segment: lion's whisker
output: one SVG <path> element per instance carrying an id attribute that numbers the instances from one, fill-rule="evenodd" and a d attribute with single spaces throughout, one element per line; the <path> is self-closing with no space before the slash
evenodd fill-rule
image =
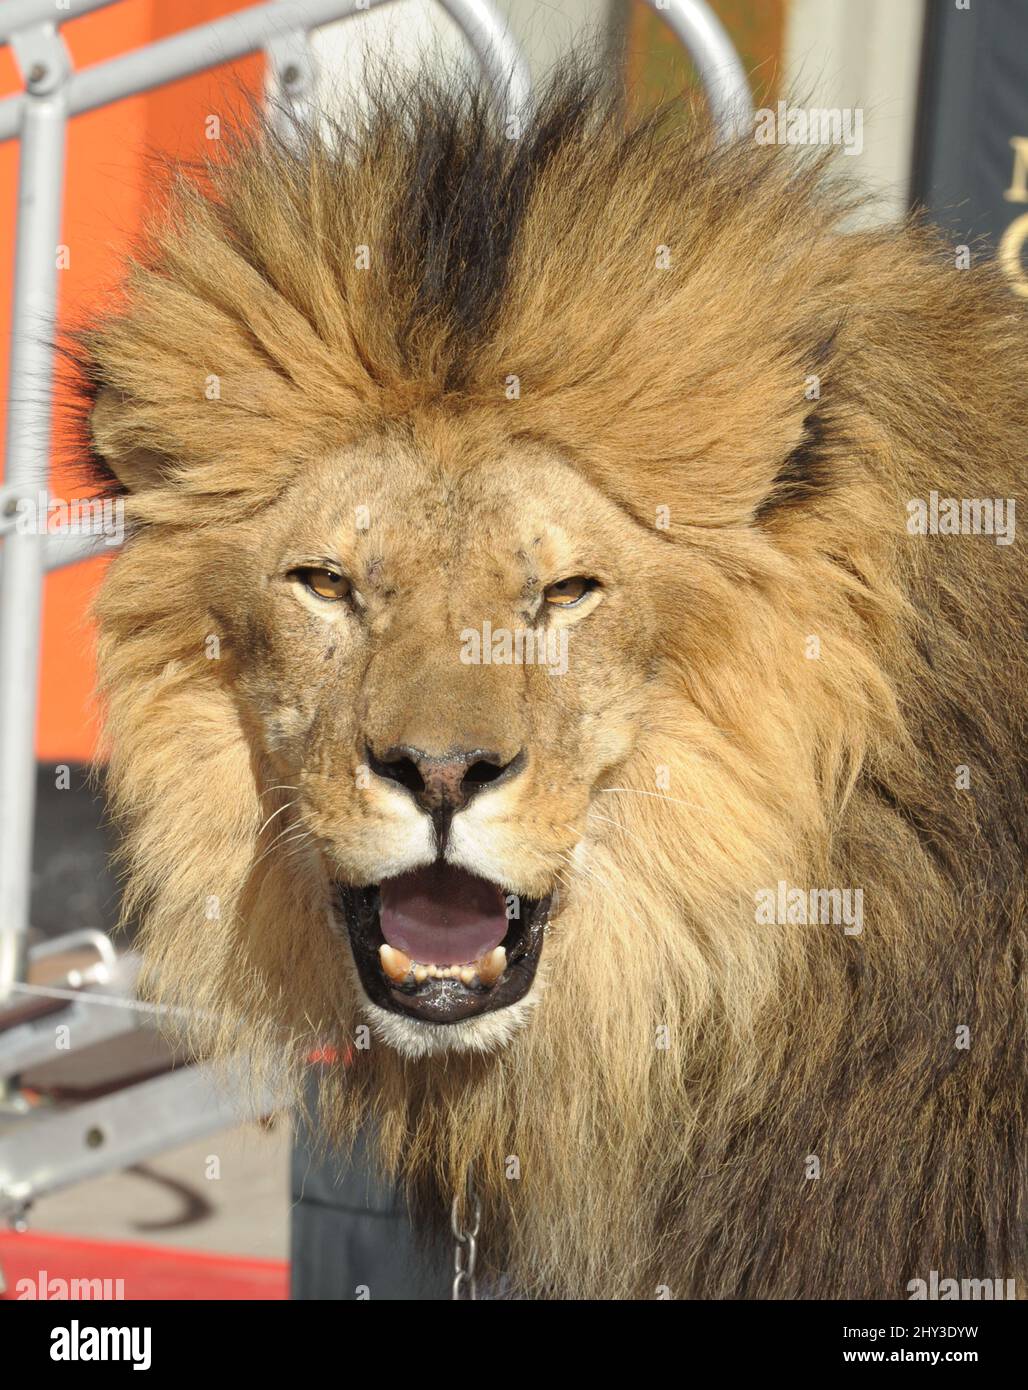
<path id="1" fill-rule="evenodd" d="M 291 846 L 299 847 L 302 842 L 309 842 L 314 833 L 304 828 L 298 830 L 294 827 L 289 827 L 294 832 L 291 838 L 285 838 L 282 834 L 276 839 L 252 866 L 251 872 L 261 865 L 268 857 L 272 850 L 278 848 L 282 854 L 282 858 L 289 858 L 292 852 Z"/>
<path id="2" fill-rule="evenodd" d="M 295 841 L 288 842 L 285 850 L 284 857 L 288 859 L 294 859 L 300 852 L 300 851 L 310 845 L 314 837 L 311 832 L 305 837 L 300 837 Z"/>
<path id="3" fill-rule="evenodd" d="M 671 797 L 663 793 L 632 788 L 618 787 L 600 789 L 600 794 L 624 793 L 649 796 L 710 814 L 714 814 L 711 808 L 704 807 L 697 804 L 688 802 L 679 798 Z"/>
<path id="4" fill-rule="evenodd" d="M 293 835 L 280 840 L 278 843 L 279 848 L 284 849 L 297 843 L 305 840 L 310 841 L 313 837 L 313 832 L 305 827 L 297 828 Z"/>
<path id="5" fill-rule="evenodd" d="M 259 837 L 275 817 L 279 815 L 284 811 L 297 804 L 297 799 L 292 800 L 292 801 L 285 803 L 269 816 L 257 833 Z"/>
<path id="6" fill-rule="evenodd" d="M 613 887 L 603 879 L 595 868 L 581 863 L 575 860 L 570 853 L 565 852 L 564 857 L 570 868 L 574 871 L 579 872 L 591 879 L 607 892 L 614 893 Z"/>
<path id="7" fill-rule="evenodd" d="M 297 826 L 293 823 L 289 823 L 279 831 L 251 866 L 251 870 L 257 868 L 268 856 L 275 847 L 288 835 L 296 830 Z"/>
<path id="8" fill-rule="evenodd" d="M 595 819 L 610 825 L 617 829 L 630 838 L 634 840 L 645 849 L 650 849 L 641 838 L 621 823 L 610 818 L 602 816 L 594 811 L 590 811 L 590 816 Z"/>

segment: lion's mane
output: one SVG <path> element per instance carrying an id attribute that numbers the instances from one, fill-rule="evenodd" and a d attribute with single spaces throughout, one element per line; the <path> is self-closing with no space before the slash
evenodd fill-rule
<path id="1" fill-rule="evenodd" d="M 747 143 L 718 150 L 696 122 L 673 113 L 633 122 L 587 84 L 560 81 L 515 141 L 464 92 L 426 86 L 378 103 L 352 128 L 290 146 L 268 135 L 235 143 L 200 182 L 184 179 L 131 277 L 125 304 L 85 335 L 96 451 L 121 476 L 149 466 L 150 485 L 127 494 L 133 534 L 98 603 L 112 806 L 125 831 L 126 912 L 142 919 L 151 986 L 165 1002 L 189 1006 L 204 1050 L 249 1046 L 261 1076 L 302 1076 L 311 1047 L 335 1044 L 341 1060 L 322 1066 L 321 1121 L 337 1139 L 373 1115 L 385 1166 L 407 1178 L 424 1209 L 444 1210 L 473 1160 L 485 1206 L 484 1255 L 526 1295 L 768 1297 L 895 1297 L 930 1272 L 1027 1277 L 1023 884 L 1024 580 L 1021 543 L 907 534 L 908 498 L 1015 497 L 1028 431 L 1024 318 L 989 268 L 956 269 L 953 251 L 918 226 L 843 232 L 854 198 L 816 159 Z M 543 955 L 548 988 L 529 1025 L 500 1054 L 407 1061 L 383 1046 L 353 1046 L 361 1016 L 344 990 L 319 884 L 268 840 L 251 751 L 230 691 L 237 651 L 209 661 L 218 546 L 319 455 L 411 413 L 558 443 L 595 484 L 648 524 L 667 506 L 669 565 L 683 534 L 711 555 L 705 586 L 666 607 L 657 658 L 675 677 L 674 692 L 614 782 L 620 829 L 598 826 Z M 782 882 L 864 889 L 863 931 L 754 923 L 754 893 Z M 516 406 L 503 393 L 511 372 L 521 381 Z"/>

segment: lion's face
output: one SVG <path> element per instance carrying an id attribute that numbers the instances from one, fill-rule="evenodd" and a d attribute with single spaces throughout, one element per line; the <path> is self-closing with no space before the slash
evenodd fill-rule
<path id="1" fill-rule="evenodd" d="M 265 780 L 282 820 L 267 827 L 323 868 L 325 895 L 353 959 L 363 1004 L 406 1051 L 490 1044 L 509 1035 L 536 994 L 536 974 L 549 921 L 556 916 L 596 783 L 624 759 L 658 689 L 640 656 L 655 621 L 653 597 L 663 545 L 564 463 L 524 444 L 453 465 L 445 439 L 429 446 L 385 438 L 326 460 L 244 530 L 229 560 L 232 583 L 212 582 L 213 612 L 232 652 L 225 669 Z"/>

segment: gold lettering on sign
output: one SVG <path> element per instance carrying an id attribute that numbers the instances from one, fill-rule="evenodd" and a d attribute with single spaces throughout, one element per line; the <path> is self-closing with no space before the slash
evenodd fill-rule
<path id="1" fill-rule="evenodd" d="M 1028 212 L 1017 218 L 1007 226 L 998 244 L 997 257 L 1001 270 L 1014 293 L 1020 297 L 1028 298 L 1028 273 L 1022 260 L 1022 253 L 1028 240 Z M 1012 136 L 1009 143 L 1014 152 L 1014 159 L 1010 185 L 1003 193 L 1004 200 L 1019 203 L 1028 203 L 1028 136 Z"/>
<path id="2" fill-rule="evenodd" d="M 1003 195 L 1006 200 L 1016 202 L 1028 202 L 1028 137 L 1014 135 L 1009 142 L 1014 151 L 1014 163 L 1010 187 L 1004 191 Z"/>
<path id="3" fill-rule="evenodd" d="M 1014 220 L 1006 229 L 999 243 L 997 255 L 1001 270 L 1009 282 L 1014 294 L 1028 299 L 1028 276 L 1021 259 L 1023 249 L 1028 238 L 1028 212 Z"/>

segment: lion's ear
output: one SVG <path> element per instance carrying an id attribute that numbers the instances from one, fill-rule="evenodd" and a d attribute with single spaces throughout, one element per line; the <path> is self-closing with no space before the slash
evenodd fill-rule
<path id="1" fill-rule="evenodd" d="M 159 453 L 139 444 L 132 427 L 131 409 L 125 397 L 113 388 L 105 386 L 99 390 L 89 415 L 89 430 L 93 446 L 104 463 L 128 492 L 136 492 L 157 486 L 166 476 L 168 461 Z"/>
<path id="2" fill-rule="evenodd" d="M 822 385 L 833 368 L 842 319 L 811 349 L 797 352 L 806 373 L 805 390 L 811 406 L 802 419 L 800 431 L 792 447 L 778 465 L 767 492 L 755 511 L 755 519 L 760 522 L 777 515 L 787 508 L 801 506 L 814 498 L 829 485 L 837 468 L 836 422 L 822 398 Z"/>

